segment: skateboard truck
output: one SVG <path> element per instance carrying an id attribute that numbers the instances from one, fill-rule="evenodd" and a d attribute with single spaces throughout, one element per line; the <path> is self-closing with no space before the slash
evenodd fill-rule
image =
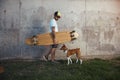
<path id="1" fill-rule="evenodd" d="M 36 36 L 35 35 L 32 37 L 33 45 L 36 45 L 38 41 Z"/>

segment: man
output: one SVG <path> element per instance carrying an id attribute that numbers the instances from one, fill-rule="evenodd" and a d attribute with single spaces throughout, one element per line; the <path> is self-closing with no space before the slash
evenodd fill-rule
<path id="1" fill-rule="evenodd" d="M 50 31 L 52 35 L 53 39 L 53 43 L 55 44 L 51 45 L 51 48 L 48 54 L 42 57 L 47 61 L 48 61 L 48 57 L 51 53 L 51 60 L 52 62 L 56 62 L 55 59 L 55 52 L 58 45 L 56 39 L 56 38 L 55 32 L 58 32 L 58 27 L 57 22 L 61 17 L 61 15 L 59 11 L 57 11 L 54 13 L 54 17 L 55 18 L 51 19 L 50 24 Z"/>

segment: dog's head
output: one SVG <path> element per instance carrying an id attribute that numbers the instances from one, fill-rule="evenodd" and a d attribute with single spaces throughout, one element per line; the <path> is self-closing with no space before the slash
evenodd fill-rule
<path id="1" fill-rule="evenodd" d="M 60 50 L 64 50 L 64 51 L 68 49 L 64 43 L 61 48 L 60 49 Z"/>

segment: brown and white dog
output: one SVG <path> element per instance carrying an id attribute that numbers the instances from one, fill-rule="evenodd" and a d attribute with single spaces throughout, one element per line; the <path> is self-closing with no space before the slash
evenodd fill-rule
<path id="1" fill-rule="evenodd" d="M 67 57 L 68 63 L 67 62 L 68 66 L 71 62 L 72 65 L 72 61 L 71 56 L 75 54 L 76 54 L 76 58 L 77 58 L 76 62 L 77 64 L 79 59 L 80 60 L 80 64 L 82 64 L 81 53 L 80 52 L 80 48 L 72 49 L 68 49 L 63 43 L 63 46 L 59 49 L 62 50 L 66 53 L 67 53 Z"/>

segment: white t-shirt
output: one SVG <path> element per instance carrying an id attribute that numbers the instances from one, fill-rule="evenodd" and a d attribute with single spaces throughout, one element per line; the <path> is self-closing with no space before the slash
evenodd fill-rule
<path id="1" fill-rule="evenodd" d="M 50 32 L 52 32 L 52 27 L 55 27 L 55 32 L 58 32 L 58 28 L 57 21 L 55 19 L 51 19 L 50 24 Z"/>

